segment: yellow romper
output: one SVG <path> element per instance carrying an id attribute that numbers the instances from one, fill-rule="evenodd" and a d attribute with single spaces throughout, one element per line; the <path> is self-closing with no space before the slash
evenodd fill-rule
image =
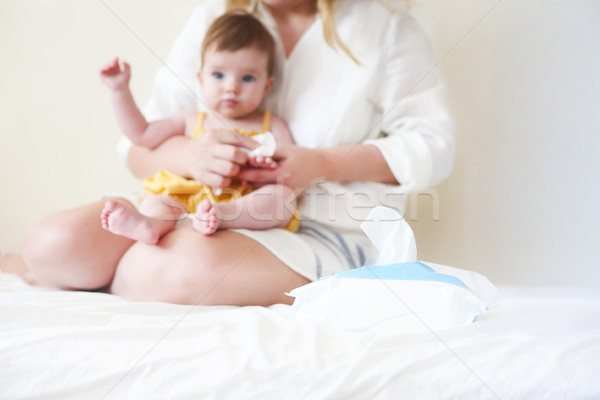
<path id="1" fill-rule="evenodd" d="M 211 187 L 199 181 L 192 179 L 187 179 L 179 176 L 166 170 L 162 170 L 151 177 L 144 179 L 143 184 L 146 192 L 153 194 L 164 194 L 179 201 L 186 208 L 188 213 L 195 213 L 198 205 L 205 199 L 209 199 L 214 204 L 220 202 L 232 201 L 241 197 L 249 193 L 253 190 L 252 186 L 235 178 L 230 185 L 221 189 L 220 193 L 216 194 Z M 269 111 L 264 111 L 263 126 L 262 132 L 258 132 L 254 130 L 247 131 L 240 129 L 234 129 L 235 132 L 249 137 L 268 132 L 270 124 L 270 115 Z M 203 121 L 205 116 L 205 112 L 199 112 L 198 116 L 196 129 L 189 136 L 193 138 L 198 138 L 206 131 L 203 127 Z M 296 209 L 294 215 L 285 229 L 292 232 L 296 232 L 299 227 L 299 215 Z"/>

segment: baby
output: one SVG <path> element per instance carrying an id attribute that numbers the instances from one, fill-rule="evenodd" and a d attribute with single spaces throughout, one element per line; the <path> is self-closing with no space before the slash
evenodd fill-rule
<path id="1" fill-rule="evenodd" d="M 267 111 L 259 111 L 259 105 L 274 83 L 275 44 L 272 37 L 263 24 L 248 13 L 236 11 L 222 15 L 208 28 L 202 47 L 202 66 L 197 75 L 207 104 L 212 112 L 183 111 L 162 120 L 147 122 L 137 106 L 129 88 L 130 66 L 115 59 L 101 70 L 101 79 L 111 90 L 111 99 L 119 127 L 134 144 L 153 149 L 172 136 L 183 135 L 194 138 L 209 130 L 230 130 L 246 136 L 258 138 L 260 134 L 272 135 L 278 144 L 293 144 L 292 136 L 284 122 Z M 254 190 L 244 182 L 236 181 L 230 186 L 218 191 L 200 182 L 184 178 L 164 170 L 143 182 L 146 190 L 154 194 L 147 197 L 138 210 L 117 200 L 108 200 L 101 215 L 102 226 L 111 232 L 150 244 L 155 244 L 165 234 L 175 228 L 176 222 L 188 213 L 196 213 L 193 223 L 194 229 L 206 235 L 211 235 L 219 229 L 237 228 L 262 229 L 281 227 L 293 231 L 297 230 L 299 222 L 295 209 L 296 205 L 293 190 L 281 184 L 269 184 Z M 255 167 L 272 168 L 277 164 L 270 158 L 249 154 L 248 163 Z"/>

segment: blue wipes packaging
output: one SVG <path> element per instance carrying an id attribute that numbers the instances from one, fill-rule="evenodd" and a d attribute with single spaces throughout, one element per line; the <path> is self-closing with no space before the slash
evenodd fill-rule
<path id="1" fill-rule="evenodd" d="M 491 282 L 478 273 L 432 263 L 417 262 L 414 236 L 408 224 L 395 210 L 377 206 L 361 226 L 379 252 L 376 264 L 342 272 L 298 288 L 288 293 L 295 298 L 291 310 L 299 315 L 332 327 L 355 331 L 392 331 L 396 333 L 412 333 L 434 331 L 465 325 L 473 322 L 496 303 L 497 290 Z"/>

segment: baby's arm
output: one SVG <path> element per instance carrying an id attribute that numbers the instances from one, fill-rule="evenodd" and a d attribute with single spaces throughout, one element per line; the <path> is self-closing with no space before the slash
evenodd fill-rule
<path id="1" fill-rule="evenodd" d="M 294 144 L 294 140 L 292 135 L 286 123 L 281 119 L 272 115 L 270 129 L 274 136 L 276 141 L 277 145 L 290 145 Z"/>
<path id="2" fill-rule="evenodd" d="M 172 136 L 185 134 L 185 119 L 179 114 L 165 119 L 148 123 L 136 104 L 130 89 L 129 84 L 131 73 L 130 65 L 124 61 L 122 69 L 118 59 L 116 58 L 103 67 L 100 73 L 101 79 L 111 91 L 111 100 L 118 125 L 124 134 L 135 144 L 148 148 L 154 148 Z"/>

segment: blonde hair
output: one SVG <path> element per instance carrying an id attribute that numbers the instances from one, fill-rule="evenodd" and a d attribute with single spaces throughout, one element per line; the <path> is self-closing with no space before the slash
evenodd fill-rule
<path id="1" fill-rule="evenodd" d="M 323 22 L 323 32 L 326 43 L 333 48 L 339 48 L 358 64 L 358 61 L 340 38 L 337 31 L 334 16 L 334 4 L 336 0 L 315 0 L 317 8 Z M 244 9 L 250 12 L 255 12 L 259 0 L 226 0 L 226 10 L 239 9 Z M 408 5 L 410 0 L 377 0 L 392 12 L 399 9 L 400 4 Z"/>

